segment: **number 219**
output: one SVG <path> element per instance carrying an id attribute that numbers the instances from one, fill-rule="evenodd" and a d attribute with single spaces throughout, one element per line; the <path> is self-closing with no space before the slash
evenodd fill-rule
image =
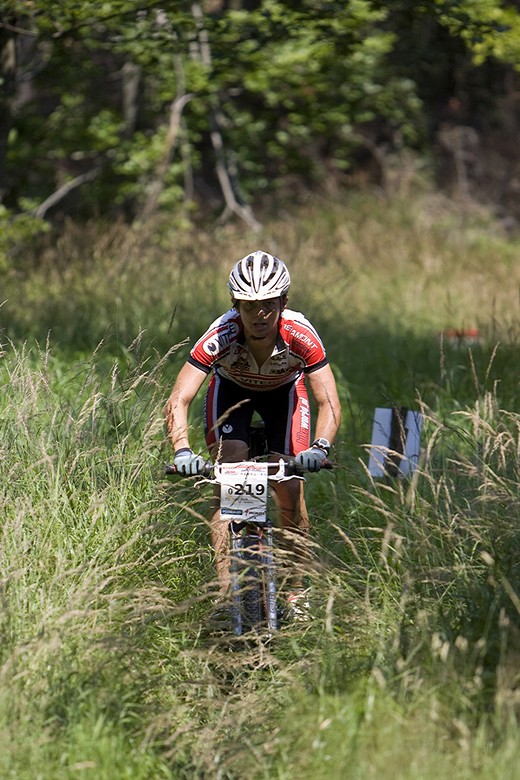
<path id="1" fill-rule="evenodd" d="M 231 495 L 235 495 L 239 496 L 243 495 L 256 496 L 262 496 L 265 492 L 265 485 L 258 483 L 256 485 L 246 484 L 236 484 L 228 488 L 228 493 Z"/>

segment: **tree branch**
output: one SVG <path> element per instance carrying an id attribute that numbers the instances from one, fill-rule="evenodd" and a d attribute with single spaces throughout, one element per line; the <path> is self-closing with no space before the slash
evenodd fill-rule
<path id="1" fill-rule="evenodd" d="M 102 168 L 98 166 L 89 171 L 74 178 L 60 187 L 53 193 L 49 196 L 32 212 L 35 217 L 44 218 L 48 210 L 62 200 L 73 190 L 87 182 L 92 180 L 98 176 Z"/>
<path id="2" fill-rule="evenodd" d="M 179 128 L 181 123 L 182 113 L 185 106 L 194 96 L 191 92 L 183 95 L 177 96 L 171 104 L 169 125 L 163 155 L 157 167 L 156 173 L 156 177 L 149 190 L 148 196 L 140 216 L 142 220 L 148 220 L 155 209 L 158 200 L 164 188 L 164 181 L 171 158 L 177 141 Z"/>

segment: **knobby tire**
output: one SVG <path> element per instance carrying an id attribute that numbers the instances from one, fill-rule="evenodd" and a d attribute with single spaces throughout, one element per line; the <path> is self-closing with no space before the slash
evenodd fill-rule
<path id="1" fill-rule="evenodd" d="M 242 598 L 243 624 L 248 629 L 253 629 L 261 625 L 264 619 L 264 593 L 262 571 L 262 555 L 260 547 L 261 543 L 259 537 L 247 535 L 243 540 L 243 560 L 245 569 L 242 588 Z"/>

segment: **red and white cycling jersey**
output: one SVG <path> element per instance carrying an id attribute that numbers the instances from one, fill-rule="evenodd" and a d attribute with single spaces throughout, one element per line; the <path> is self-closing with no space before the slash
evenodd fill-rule
<path id="1" fill-rule="evenodd" d="M 240 314 L 233 308 L 214 321 L 206 332 L 196 343 L 190 353 L 189 362 L 208 373 L 213 369 L 218 375 L 228 379 L 243 387 L 258 390 L 270 390 L 297 380 L 303 372 L 309 373 L 322 367 L 328 363 L 322 342 L 313 326 L 301 313 L 286 309 L 282 313 L 279 321 L 278 338 L 272 353 L 262 366 L 258 366 L 245 341 Z"/>

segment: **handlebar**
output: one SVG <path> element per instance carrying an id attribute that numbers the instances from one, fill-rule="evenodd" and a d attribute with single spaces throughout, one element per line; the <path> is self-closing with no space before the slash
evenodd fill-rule
<path id="1" fill-rule="evenodd" d="M 188 476 L 198 476 L 210 479 L 214 477 L 214 464 L 208 461 L 197 475 L 185 475 L 180 473 L 177 469 L 174 464 L 167 464 L 163 473 L 167 476 L 176 476 L 180 478 L 185 478 Z M 283 459 L 285 476 L 288 477 L 297 476 L 301 477 L 308 473 L 317 473 L 315 472 L 310 472 L 305 467 L 300 464 L 296 463 L 295 458 Z M 268 475 L 274 475 L 280 470 L 280 461 L 266 463 L 268 467 Z M 335 462 L 326 459 L 321 465 L 319 470 L 325 469 L 330 470 L 334 468 Z"/>

